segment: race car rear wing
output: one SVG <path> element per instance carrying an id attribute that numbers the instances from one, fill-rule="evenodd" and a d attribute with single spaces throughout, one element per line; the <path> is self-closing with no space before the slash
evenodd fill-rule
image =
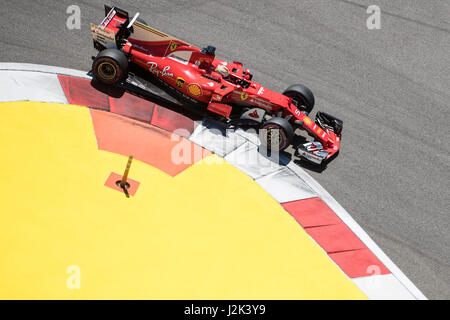
<path id="1" fill-rule="evenodd" d="M 128 12 L 119 8 L 105 5 L 105 17 L 99 25 L 91 24 L 91 30 L 95 48 L 99 50 L 107 48 L 118 48 L 121 44 L 122 40 L 127 38 L 132 31 L 132 24 L 137 19 L 138 13 L 133 19 L 131 24 L 130 21 Z"/>
<path id="2" fill-rule="evenodd" d="M 111 48 L 122 49 L 125 44 L 129 41 L 138 48 L 143 48 L 144 52 L 154 55 L 165 56 L 171 54 L 182 55 L 181 48 L 186 47 L 195 47 L 184 41 L 149 26 L 143 21 L 138 19 L 139 12 L 131 18 L 128 12 L 119 8 L 105 5 L 105 17 L 99 25 L 91 24 L 91 30 L 94 42 L 94 47 L 100 51 L 106 48 Z M 189 57 L 193 49 L 185 50 L 189 52 Z M 199 51 L 199 49 L 194 50 Z"/>
<path id="3" fill-rule="evenodd" d="M 127 11 L 121 9 L 116 7 L 112 7 L 105 4 L 104 6 L 105 10 L 105 17 L 107 17 L 112 10 L 113 9 L 115 10 L 118 16 L 128 19 L 129 17 L 129 15 Z"/>
<path id="4" fill-rule="evenodd" d="M 136 13 L 134 17 L 130 21 L 128 12 L 119 8 L 115 7 L 112 7 L 105 5 L 105 19 L 103 20 L 101 25 L 107 27 L 111 20 L 115 17 L 122 18 L 124 19 L 123 26 L 129 29 L 133 26 L 134 22 L 136 21 L 140 13 Z M 132 33 L 132 28 L 131 31 Z"/>

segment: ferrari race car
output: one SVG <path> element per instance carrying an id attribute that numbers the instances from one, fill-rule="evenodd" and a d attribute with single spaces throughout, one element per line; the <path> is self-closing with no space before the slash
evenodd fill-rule
<path id="1" fill-rule="evenodd" d="M 99 52 L 97 56 L 93 57 L 92 72 L 96 80 L 107 85 L 119 84 L 127 78 L 129 67 L 133 65 L 145 71 L 146 76 L 155 78 L 175 93 L 189 101 L 205 105 L 207 111 L 217 115 L 232 126 L 253 126 L 258 127 L 261 144 L 271 151 L 280 152 L 293 143 L 296 128 L 304 129 L 315 140 L 296 147 L 296 154 L 309 162 L 320 164 L 334 156 L 339 150 L 343 122 L 335 117 L 323 112 L 318 112 L 314 122 L 308 116 L 314 106 L 315 100 L 311 90 L 300 84 L 295 84 L 287 88 L 282 94 L 272 91 L 253 81 L 251 72 L 238 61 L 230 62 L 215 58 L 215 47 L 209 46 L 201 49 L 151 27 L 139 18 L 139 12 L 131 18 L 127 12 L 116 7 L 105 6 L 105 17 L 100 25 L 91 24 L 94 46 Z"/>

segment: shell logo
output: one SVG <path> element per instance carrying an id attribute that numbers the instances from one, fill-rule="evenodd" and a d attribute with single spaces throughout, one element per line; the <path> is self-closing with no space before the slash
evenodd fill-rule
<path id="1" fill-rule="evenodd" d="M 200 86 L 196 84 L 190 84 L 188 87 L 188 91 L 191 95 L 196 96 L 198 96 L 202 95 L 202 90 Z"/>

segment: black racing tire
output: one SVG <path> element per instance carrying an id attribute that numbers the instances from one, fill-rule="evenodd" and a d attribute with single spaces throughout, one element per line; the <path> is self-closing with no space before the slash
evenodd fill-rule
<path id="1" fill-rule="evenodd" d="M 273 117 L 261 125 L 259 133 L 259 137 L 262 145 L 267 148 L 267 150 L 280 152 L 287 148 L 292 143 L 294 136 L 294 130 L 292 126 L 289 121 L 283 118 L 277 117 Z M 271 138 L 274 132 L 273 130 L 278 130 L 278 136 L 279 140 L 273 144 Z"/>
<path id="2" fill-rule="evenodd" d="M 115 49 L 106 49 L 99 52 L 92 65 L 92 71 L 95 78 L 102 83 L 110 85 L 118 83 L 122 80 L 126 78 L 128 74 L 128 60 L 123 52 L 119 50 Z"/>
<path id="3" fill-rule="evenodd" d="M 301 111 L 305 111 L 309 114 L 313 108 L 315 103 L 315 99 L 313 94 L 311 90 L 307 87 L 301 84 L 294 84 L 287 88 L 282 94 L 286 96 L 292 98 L 296 102 L 297 106 Z"/>

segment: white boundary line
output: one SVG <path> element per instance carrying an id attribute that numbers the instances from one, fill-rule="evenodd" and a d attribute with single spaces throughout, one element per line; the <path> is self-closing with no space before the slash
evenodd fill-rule
<path id="1" fill-rule="evenodd" d="M 11 71 L 24 71 L 37 72 L 66 75 L 83 78 L 92 79 L 86 72 L 78 70 L 66 68 L 51 66 L 42 65 L 25 63 L 12 63 L 0 62 L 0 70 Z"/>

